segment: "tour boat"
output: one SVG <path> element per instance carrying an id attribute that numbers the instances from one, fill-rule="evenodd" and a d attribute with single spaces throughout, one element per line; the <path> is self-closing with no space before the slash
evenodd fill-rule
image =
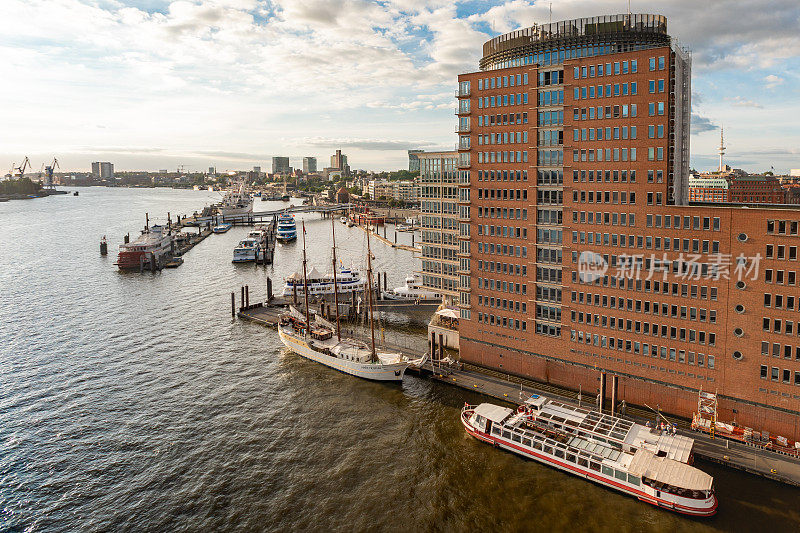
<path id="1" fill-rule="evenodd" d="M 152 261 L 159 262 L 170 254 L 172 245 L 172 236 L 168 230 L 167 226 L 159 225 L 154 225 L 143 232 L 142 235 L 132 242 L 120 245 L 116 264 L 120 270 L 140 269 L 146 265 L 149 267 Z"/>
<path id="2" fill-rule="evenodd" d="M 424 359 L 413 361 L 400 353 L 376 349 L 373 315 L 371 282 L 367 287 L 371 340 L 370 344 L 354 339 L 342 338 L 339 325 L 338 304 L 338 296 L 335 296 L 335 304 L 336 324 L 331 323 L 317 316 L 312 321 L 308 303 L 310 283 L 306 274 L 306 266 L 305 231 L 303 227 L 303 259 L 305 316 L 301 314 L 293 307 L 279 318 L 279 336 L 284 345 L 292 352 L 345 373 L 366 379 L 381 381 L 402 381 L 406 369 L 412 364 L 422 365 Z M 368 243 L 368 278 L 371 279 L 371 254 Z M 334 238 L 332 265 L 336 266 L 335 245 L 335 229 Z M 338 276 L 334 281 L 334 295 L 338 295 Z"/>
<path id="3" fill-rule="evenodd" d="M 231 223 L 220 223 L 213 227 L 212 231 L 219 234 L 224 233 L 231 229 L 232 225 Z"/>
<path id="4" fill-rule="evenodd" d="M 250 236 L 242 240 L 234 249 L 232 262 L 237 263 L 256 261 L 261 245 L 261 241 L 257 238 Z"/>
<path id="5" fill-rule="evenodd" d="M 333 275 L 329 273 L 321 274 L 316 268 L 312 268 L 307 274 L 305 278 L 308 284 L 309 295 L 314 296 L 326 295 L 334 293 L 334 282 Z M 365 281 L 357 270 L 339 268 L 336 278 L 337 289 L 339 294 L 344 293 L 358 292 L 364 289 Z M 283 291 L 283 296 L 292 296 L 296 287 L 299 295 L 304 289 L 304 278 L 302 274 L 296 272 L 287 277 Z"/>
<path id="6" fill-rule="evenodd" d="M 711 476 L 690 465 L 693 439 L 651 429 L 624 419 L 546 399 L 534 394 L 516 410 L 488 403 L 473 406 L 466 404 L 461 413 L 461 420 L 468 434 L 490 444 L 589 480 L 665 509 L 695 516 L 710 516 L 716 513 L 717 504 Z"/>
<path id="7" fill-rule="evenodd" d="M 253 198 L 246 191 L 243 181 L 236 190 L 231 189 L 226 194 L 220 207 L 220 213 L 224 216 L 244 215 L 252 213 L 253 207 Z"/>
<path id="8" fill-rule="evenodd" d="M 276 235 L 276 239 L 280 242 L 287 243 L 297 239 L 297 233 L 296 224 L 293 216 L 287 213 L 284 213 L 279 216 L 277 224 Z"/>
<path id="9" fill-rule="evenodd" d="M 429 302 L 440 301 L 442 298 L 442 294 L 423 288 L 422 283 L 418 275 L 405 277 L 405 285 L 389 290 L 383 291 L 382 294 L 385 299 L 398 300 L 407 300 L 421 302 Z"/>

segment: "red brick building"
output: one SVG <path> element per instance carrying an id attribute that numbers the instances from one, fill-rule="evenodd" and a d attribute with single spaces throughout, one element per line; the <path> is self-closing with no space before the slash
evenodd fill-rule
<path id="1" fill-rule="evenodd" d="M 700 390 L 719 393 L 719 417 L 800 439 L 800 291 L 797 284 L 798 211 L 763 208 L 688 206 L 690 81 L 691 59 L 668 37 L 665 18 L 654 15 L 616 15 L 545 24 L 499 36 L 485 43 L 479 71 L 459 76 L 459 259 L 461 356 L 464 361 L 638 404 L 647 404 L 683 416 L 692 416 Z"/>
<path id="2" fill-rule="evenodd" d="M 766 176 L 759 175 L 757 176 L 743 176 L 731 178 L 729 188 L 729 197 L 731 202 L 738 203 L 751 203 L 780 204 L 787 203 L 787 192 L 781 185 L 780 181 L 773 176 L 766 175 Z"/>

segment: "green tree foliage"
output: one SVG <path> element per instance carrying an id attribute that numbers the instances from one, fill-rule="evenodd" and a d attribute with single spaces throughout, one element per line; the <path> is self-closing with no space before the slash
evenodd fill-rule
<path id="1" fill-rule="evenodd" d="M 18 179 L 13 179 L 0 182 L 0 194 L 10 195 L 11 194 L 36 194 L 42 187 L 40 183 L 31 181 L 29 178 L 20 178 Z"/>

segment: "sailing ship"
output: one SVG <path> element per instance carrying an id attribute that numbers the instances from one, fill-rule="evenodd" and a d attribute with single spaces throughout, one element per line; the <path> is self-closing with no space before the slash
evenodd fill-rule
<path id="1" fill-rule="evenodd" d="M 646 427 L 621 418 L 547 399 L 533 394 L 516 410 L 488 403 L 473 406 L 466 403 L 461 413 L 461 420 L 467 433 L 479 440 L 578 476 L 660 507 L 693 516 L 712 516 L 717 509 L 712 477 L 691 465 L 693 439 Z"/>
<path id="2" fill-rule="evenodd" d="M 313 320 L 309 308 L 309 284 L 307 278 L 307 264 L 305 244 L 305 229 L 303 225 L 303 263 L 305 315 L 301 314 L 293 307 L 279 318 L 279 337 L 286 347 L 299 355 L 345 373 L 366 379 L 381 381 L 402 381 L 406 369 L 412 364 L 421 364 L 422 360 L 413 362 L 401 353 L 376 349 L 372 299 L 372 286 L 371 251 L 367 240 L 367 293 L 371 339 L 370 344 L 355 339 L 342 337 L 339 322 L 338 288 L 337 277 L 333 277 L 336 318 L 335 324 L 316 316 Z M 336 267 L 335 243 L 335 228 L 333 234 L 333 266 Z"/>

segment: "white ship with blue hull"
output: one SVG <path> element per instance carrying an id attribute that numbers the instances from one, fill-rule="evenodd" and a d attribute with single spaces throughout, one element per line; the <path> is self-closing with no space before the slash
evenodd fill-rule
<path id="1" fill-rule="evenodd" d="M 293 216 L 286 213 L 279 215 L 277 225 L 276 234 L 276 238 L 278 242 L 286 243 L 291 242 L 297 239 L 297 232 L 296 223 Z"/>

